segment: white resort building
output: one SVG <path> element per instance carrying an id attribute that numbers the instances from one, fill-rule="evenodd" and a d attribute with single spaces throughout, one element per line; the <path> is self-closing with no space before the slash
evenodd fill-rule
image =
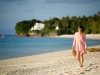
<path id="1" fill-rule="evenodd" d="M 59 26 L 56 26 L 55 30 L 59 30 Z"/>
<path id="2" fill-rule="evenodd" d="M 45 25 L 42 23 L 35 23 L 34 27 L 31 28 L 31 32 L 33 30 L 40 30 L 44 29 Z"/>

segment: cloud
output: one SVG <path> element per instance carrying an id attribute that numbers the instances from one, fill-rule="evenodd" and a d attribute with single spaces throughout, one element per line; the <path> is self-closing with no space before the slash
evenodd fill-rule
<path id="1" fill-rule="evenodd" d="M 0 4 L 5 5 L 9 4 L 22 5 L 26 5 L 28 3 L 27 0 L 0 0 Z"/>
<path id="2" fill-rule="evenodd" d="M 63 3 L 64 3 L 77 4 L 82 4 L 95 2 L 100 1 L 100 0 L 45 0 L 46 3 L 50 4 Z"/>
<path id="3" fill-rule="evenodd" d="M 22 2 L 26 0 L 24 0 L 0 0 L 2 2 Z"/>

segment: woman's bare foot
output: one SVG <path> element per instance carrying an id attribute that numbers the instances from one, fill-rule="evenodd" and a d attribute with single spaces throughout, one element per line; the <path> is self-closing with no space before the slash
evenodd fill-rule
<path id="1" fill-rule="evenodd" d="M 77 64 L 81 67 L 82 67 L 82 64 L 81 63 Z"/>
<path id="2" fill-rule="evenodd" d="M 80 69 L 82 66 L 84 65 L 80 65 Z"/>

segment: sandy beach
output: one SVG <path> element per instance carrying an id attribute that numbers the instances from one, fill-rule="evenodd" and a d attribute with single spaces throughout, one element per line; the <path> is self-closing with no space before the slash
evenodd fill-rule
<path id="1" fill-rule="evenodd" d="M 83 67 L 82 68 L 78 68 L 80 67 L 78 66 L 76 58 L 72 56 L 71 51 L 72 50 L 65 50 L 63 51 L 62 51 L 50 53 L 43 54 L 30 56 L 24 57 L 14 58 L 10 59 L 0 60 L 0 75 L 99 75 L 100 73 L 100 52 L 87 52 L 87 54 L 85 54 L 84 58 L 85 58 Z M 97 47 L 100 48 L 100 45 L 96 46 L 93 47 Z"/>
<path id="2" fill-rule="evenodd" d="M 100 34 L 86 34 L 86 38 L 89 39 L 100 39 Z M 61 36 L 57 36 L 55 37 L 62 38 L 73 38 L 75 36 L 73 35 L 59 35 Z"/>
<path id="3" fill-rule="evenodd" d="M 79 68 L 77 61 L 77 59 L 73 56 L 72 55 L 71 50 L 64 50 L 62 51 L 54 52 L 42 54 L 30 56 L 15 58 L 0 60 L 0 75 L 99 75 L 100 73 L 100 52 L 88 52 L 87 50 L 87 54 L 84 55 L 84 63 L 82 68 Z M 91 46 L 95 48 L 100 48 L 100 45 L 96 45 L 98 46 Z M 97 37 L 96 35 L 95 37 Z M 100 39 L 99 37 L 98 39 Z"/>

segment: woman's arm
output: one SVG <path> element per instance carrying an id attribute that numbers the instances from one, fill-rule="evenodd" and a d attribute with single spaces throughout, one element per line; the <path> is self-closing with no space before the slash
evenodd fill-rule
<path id="1" fill-rule="evenodd" d="M 87 49 L 87 45 L 86 41 L 86 37 L 85 33 L 83 39 L 85 46 L 86 51 Z"/>
<path id="2" fill-rule="evenodd" d="M 74 48 L 76 45 L 76 35 L 75 37 L 76 32 L 74 35 L 73 44 L 72 48 Z"/>

